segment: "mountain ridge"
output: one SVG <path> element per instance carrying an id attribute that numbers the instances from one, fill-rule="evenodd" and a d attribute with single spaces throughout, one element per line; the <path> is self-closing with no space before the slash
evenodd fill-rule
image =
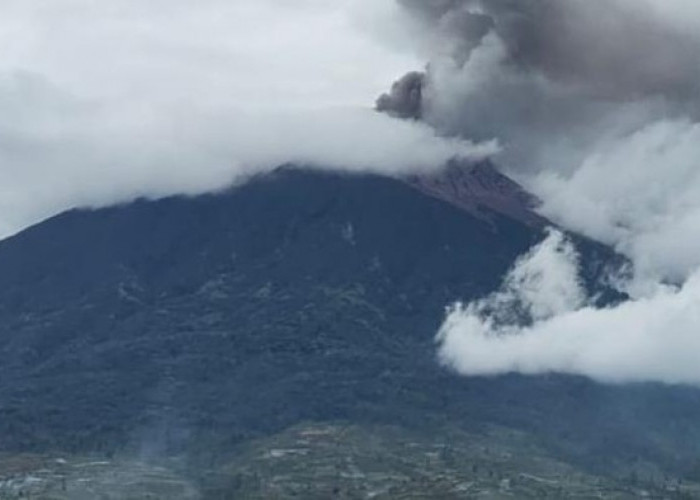
<path id="1" fill-rule="evenodd" d="M 447 424 L 474 430 L 487 423 L 528 431 L 552 451 L 592 467 L 605 463 L 599 456 L 617 457 L 635 454 L 673 465 L 696 452 L 691 436 L 699 432 L 682 409 L 700 407 L 698 393 L 690 389 L 664 389 L 657 386 L 607 387 L 580 378 L 563 376 L 460 378 L 438 366 L 433 339 L 449 303 L 482 297 L 495 289 L 515 258 L 542 239 L 543 231 L 491 210 L 486 220 L 396 179 L 370 174 L 354 175 L 286 168 L 227 191 L 194 198 L 177 197 L 88 211 L 78 210 L 59 215 L 0 244 L 0 399 L 0 446 L 5 451 L 59 449 L 78 452 L 128 453 L 162 456 L 184 452 L 194 460 L 230 451 L 241 443 L 280 432 L 301 422 L 347 422 L 435 429 Z M 573 236 L 582 255 L 582 275 L 590 292 L 616 255 L 601 245 Z M 659 437 L 679 444 L 672 456 L 653 447 Z"/>
<path id="2" fill-rule="evenodd" d="M 489 221 L 489 213 L 498 213 L 538 229 L 553 224 L 543 216 L 536 212 L 542 202 L 513 180 L 499 172 L 491 161 L 470 162 L 451 160 L 442 170 L 429 174 L 408 176 L 404 178 L 407 183 L 424 193 L 452 204 L 479 218 Z"/>

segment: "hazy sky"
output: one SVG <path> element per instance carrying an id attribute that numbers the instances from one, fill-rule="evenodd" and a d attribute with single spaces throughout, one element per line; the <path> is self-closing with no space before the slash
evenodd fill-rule
<path id="1" fill-rule="evenodd" d="M 0 235 L 7 235 L 56 212 L 78 205 L 100 205 L 142 196 L 193 193 L 224 187 L 247 173 L 267 169 L 289 161 L 307 162 L 332 167 L 394 171 L 399 168 L 435 166 L 456 153 L 472 154 L 468 143 L 438 139 L 429 127 L 392 120 L 371 111 L 374 99 L 397 75 L 423 63 L 413 51 L 402 44 L 401 12 L 393 0 L 196 0 L 121 0 L 106 2 L 91 0 L 6 0 L 0 5 L 0 204 Z"/>

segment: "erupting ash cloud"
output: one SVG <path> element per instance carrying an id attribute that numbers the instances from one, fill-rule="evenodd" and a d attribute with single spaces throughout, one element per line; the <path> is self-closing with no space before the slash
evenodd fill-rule
<path id="1" fill-rule="evenodd" d="M 676 99 L 695 99 L 700 57 L 697 53 L 698 36 L 662 18 L 652 2 L 644 0 L 459 0 L 450 1 L 398 0 L 407 8 L 420 17 L 428 28 L 437 29 L 441 41 L 447 40 L 447 54 L 459 65 L 464 65 L 489 36 L 498 37 L 503 49 L 500 65 L 519 72 L 540 74 L 549 81 L 572 85 L 593 96 L 627 99 L 656 94 Z"/>
<path id="2" fill-rule="evenodd" d="M 655 0 L 397 0 L 412 15 L 416 32 L 424 34 L 422 49 L 431 58 L 422 80 L 420 107 L 412 99 L 419 92 L 405 92 L 401 84 L 381 99 L 381 104 L 393 103 L 392 112 L 397 115 L 418 115 L 444 133 L 484 139 L 498 137 L 507 145 L 500 162 L 513 171 L 544 169 L 555 163 L 560 170 L 575 168 L 598 143 L 612 135 L 623 135 L 658 117 L 697 116 L 700 75 L 700 28 L 678 22 L 679 10 L 698 12 L 700 8 Z"/>
<path id="3" fill-rule="evenodd" d="M 411 17 L 413 34 L 422 34 L 415 49 L 429 60 L 424 72 L 410 78 L 417 86 L 396 85 L 379 103 L 395 115 L 418 117 L 444 134 L 478 139 L 497 138 L 504 148 L 497 159 L 504 168 L 544 201 L 542 212 L 560 225 L 608 243 L 632 259 L 635 274 L 625 286 L 632 300 L 615 308 L 597 309 L 584 303 L 538 318 L 502 318 L 502 309 L 522 307 L 525 289 L 546 290 L 545 283 L 522 282 L 515 288 L 509 275 L 504 290 L 478 303 L 453 307 L 439 335 L 440 357 L 448 365 L 465 374 L 565 372 L 577 373 L 608 381 L 645 380 L 700 383 L 700 371 L 686 354 L 700 348 L 700 302 L 697 298 L 700 257 L 700 4 L 678 0 L 397 0 Z M 539 256 L 542 274 L 559 276 L 568 251 L 552 252 L 552 237 L 513 270 Z"/>

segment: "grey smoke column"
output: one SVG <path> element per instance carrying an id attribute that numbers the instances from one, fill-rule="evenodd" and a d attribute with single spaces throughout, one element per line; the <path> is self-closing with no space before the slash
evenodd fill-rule
<path id="1" fill-rule="evenodd" d="M 632 97 L 655 92 L 675 97 L 688 97 L 697 93 L 699 71 L 698 40 L 658 21 L 644 0 L 462 0 L 399 0 L 407 9 L 457 42 L 453 56 L 463 62 L 492 29 L 505 44 L 507 52 L 505 63 L 525 72 L 539 72 L 551 80 L 582 85 L 592 92 L 612 97 Z"/>
<path id="2" fill-rule="evenodd" d="M 379 112 L 384 112 L 392 116 L 405 119 L 418 119 L 422 118 L 422 94 L 425 83 L 425 74 L 420 72 L 409 72 L 393 84 L 390 92 L 383 94 L 377 99 L 376 108 Z"/>
<path id="3" fill-rule="evenodd" d="M 562 151 L 580 149 L 596 139 L 600 129 L 630 129 L 648 120 L 649 116 L 674 115 L 682 110 L 694 114 L 699 100 L 700 64 L 700 35 L 685 32 L 656 16 L 648 0 L 396 0 L 415 18 L 435 47 L 435 55 L 422 78 L 410 77 L 422 87 L 413 93 L 421 96 L 418 115 L 444 132 L 466 135 L 478 139 L 498 137 L 510 146 L 510 165 L 517 159 L 529 164 L 551 160 L 552 153 L 542 153 L 540 145 L 545 141 Z M 395 99 L 383 99 L 381 108 L 403 117 L 407 101 L 394 93 Z"/>

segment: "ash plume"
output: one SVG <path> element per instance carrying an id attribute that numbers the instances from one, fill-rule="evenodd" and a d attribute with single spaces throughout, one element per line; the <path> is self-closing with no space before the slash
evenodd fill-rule
<path id="1" fill-rule="evenodd" d="M 394 117 L 406 119 L 418 119 L 422 118 L 422 94 L 425 78 L 425 74 L 420 72 L 409 72 L 393 84 L 390 92 L 383 94 L 377 99 L 376 106 L 377 111 L 386 113 Z"/>
<path id="2" fill-rule="evenodd" d="M 413 94 L 421 96 L 419 111 L 410 113 L 412 117 L 419 116 L 444 133 L 482 139 L 497 137 L 510 146 L 504 153 L 502 163 L 508 168 L 541 170 L 544 163 L 558 163 L 571 169 L 606 133 L 627 134 L 656 117 L 676 117 L 686 114 L 697 115 L 700 75 L 700 35 L 663 14 L 659 1 L 594 0 L 397 0 L 418 25 L 432 56 L 422 78 L 411 77 L 422 86 Z M 406 101 L 398 98 L 387 101 L 397 105 L 380 107 L 402 117 Z"/>
<path id="3" fill-rule="evenodd" d="M 516 71 L 540 74 L 550 81 L 577 86 L 590 95 L 618 99 L 627 99 L 656 94 L 678 99 L 696 98 L 700 73 L 700 57 L 697 50 L 698 37 L 658 20 L 651 5 L 645 1 L 613 0 L 427 0 L 399 0 L 402 4 L 433 29 L 437 29 L 449 40 L 452 56 L 462 65 L 491 32 L 503 42 L 505 53 L 501 64 Z"/>
<path id="4" fill-rule="evenodd" d="M 543 201 L 541 212 L 561 226 L 612 245 L 631 260 L 634 270 L 629 280 L 620 284 L 631 299 L 623 304 L 602 309 L 587 304 L 524 324 L 515 320 L 503 324 L 488 300 L 452 307 L 438 336 L 441 361 L 466 376 L 514 372 L 533 374 L 553 371 L 580 374 L 608 382 L 651 381 L 700 384 L 700 367 L 685 354 L 697 351 L 700 307 L 697 297 L 700 251 L 700 4 L 675 0 L 397 0 L 422 33 L 416 49 L 429 54 L 421 81 L 419 117 L 446 136 L 498 140 L 503 150 L 495 160 Z M 556 268 L 545 258 L 544 275 L 556 274 Z M 517 298 L 528 290 L 509 286 L 508 292 Z"/>

